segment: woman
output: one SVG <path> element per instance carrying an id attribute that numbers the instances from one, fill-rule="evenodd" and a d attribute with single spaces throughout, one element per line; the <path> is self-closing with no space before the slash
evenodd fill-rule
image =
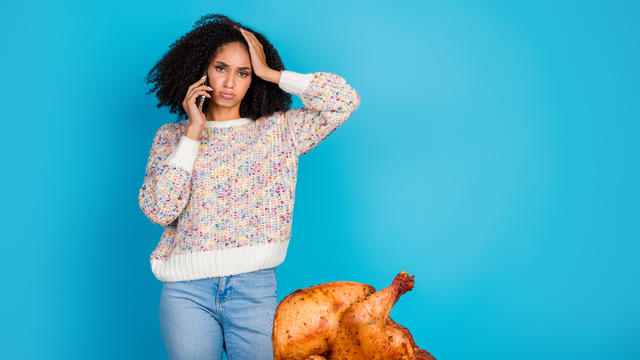
<path id="1" fill-rule="evenodd" d="M 358 94 L 339 75 L 321 72 L 303 74 L 285 70 L 278 54 L 265 37 L 221 15 L 207 15 L 194 24 L 194 29 L 172 45 L 170 50 L 151 71 L 147 78 L 160 101 L 158 106 L 167 105 L 183 119 L 159 127 L 152 144 L 144 181 L 139 193 L 140 207 L 149 220 L 164 227 L 164 232 L 150 259 L 153 274 L 163 282 L 159 315 L 162 336 L 170 359 L 221 358 L 224 349 L 230 359 L 273 359 L 271 336 L 277 300 L 277 282 L 274 268 L 284 261 L 290 237 L 299 156 L 308 152 L 346 121 L 361 103 Z M 292 93 L 302 98 L 304 108 L 289 109 Z"/>

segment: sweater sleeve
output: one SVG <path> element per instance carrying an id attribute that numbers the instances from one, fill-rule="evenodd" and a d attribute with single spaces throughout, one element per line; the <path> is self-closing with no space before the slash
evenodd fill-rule
<path id="1" fill-rule="evenodd" d="M 176 145 L 169 128 L 170 124 L 164 124 L 156 133 L 151 147 L 143 183 L 139 191 L 139 204 L 141 209 L 150 221 L 158 225 L 167 226 L 177 219 L 186 206 L 191 190 L 191 179 L 194 163 L 198 153 L 199 142 L 183 135 Z"/>
<path id="2" fill-rule="evenodd" d="M 348 85 L 345 79 L 333 73 L 320 72 L 305 74 L 283 70 L 280 77 L 279 86 L 282 90 L 298 95 L 302 100 L 304 107 L 291 109 L 285 112 L 285 125 L 289 134 L 294 148 L 298 156 L 303 155 L 310 151 L 347 120 L 360 104 L 360 98 L 355 89 Z"/>

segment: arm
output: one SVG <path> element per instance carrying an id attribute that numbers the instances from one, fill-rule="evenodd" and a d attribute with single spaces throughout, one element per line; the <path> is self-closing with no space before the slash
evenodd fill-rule
<path id="1" fill-rule="evenodd" d="M 242 33 L 248 44 L 253 72 L 262 79 L 278 84 L 281 89 L 300 96 L 305 107 L 285 111 L 283 131 L 289 134 L 291 145 L 299 156 L 309 152 L 345 121 L 359 106 L 360 98 L 354 89 L 350 87 L 342 77 L 332 73 L 319 72 L 308 74 L 302 74 L 286 70 L 278 71 L 270 68 L 267 64 L 262 44 L 252 32 L 240 27 L 235 27 Z"/>
<path id="2" fill-rule="evenodd" d="M 355 89 L 348 85 L 345 79 L 333 73 L 319 72 L 307 74 L 303 74 L 291 71 L 283 70 L 279 80 L 280 89 L 299 96 L 302 100 L 304 107 L 291 109 L 285 113 L 285 126 L 290 135 L 293 146 L 298 156 L 303 155 L 310 151 L 347 120 L 360 104 L 360 98 Z"/>
<path id="3" fill-rule="evenodd" d="M 172 145 L 170 139 L 169 124 L 165 124 L 157 131 L 152 144 L 143 183 L 139 193 L 139 204 L 141 209 L 150 221 L 159 225 L 166 226 L 172 223 L 184 210 L 191 192 L 191 179 L 194 163 L 198 153 L 199 142 L 183 135 L 176 146 Z"/>

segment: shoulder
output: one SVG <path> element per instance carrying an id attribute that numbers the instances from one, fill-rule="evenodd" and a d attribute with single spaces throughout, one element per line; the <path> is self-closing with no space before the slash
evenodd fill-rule
<path id="1" fill-rule="evenodd" d="M 160 126 L 156 131 L 154 137 L 152 146 L 155 148 L 171 148 L 175 146 L 178 142 L 180 138 L 187 130 L 183 130 L 185 125 L 184 120 L 179 120 L 172 122 L 166 123 Z"/>
<path id="2" fill-rule="evenodd" d="M 168 138 L 176 137 L 180 137 L 184 133 L 186 128 L 188 124 L 188 120 L 177 120 L 177 121 L 166 123 L 162 125 L 158 128 L 156 132 L 156 136 Z"/>
<path id="3" fill-rule="evenodd" d="M 271 114 L 263 116 L 255 120 L 256 127 L 263 130 L 271 128 L 275 128 L 280 127 L 282 123 L 285 116 L 285 112 L 281 111 L 276 111 Z"/>

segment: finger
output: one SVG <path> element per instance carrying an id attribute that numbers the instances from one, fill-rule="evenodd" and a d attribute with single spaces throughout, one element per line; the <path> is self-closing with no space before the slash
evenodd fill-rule
<path id="1" fill-rule="evenodd" d="M 211 94 L 205 90 L 198 90 L 194 93 L 194 97 L 203 96 L 203 95 L 207 97 L 211 97 Z"/>
<path id="2" fill-rule="evenodd" d="M 189 86 L 187 92 L 186 97 L 190 97 L 189 96 L 192 91 L 196 86 L 204 84 L 204 83 L 206 79 L 206 75 L 205 75 L 197 81 Z"/>
<path id="3" fill-rule="evenodd" d="M 198 84 L 196 83 L 192 85 L 188 89 L 186 97 L 190 97 L 194 91 L 199 90 L 212 91 L 214 90 L 210 87 L 206 85 L 200 85 L 196 87 L 192 87 Z"/>
<path id="4" fill-rule="evenodd" d="M 259 44 L 259 43 L 253 34 L 254 33 L 252 33 L 248 31 L 244 31 L 242 32 L 246 35 L 244 36 L 255 45 Z"/>
<path id="5" fill-rule="evenodd" d="M 243 32 L 245 39 L 250 47 L 254 47 L 255 45 L 254 39 L 248 34 L 245 32 Z"/>
<path id="6" fill-rule="evenodd" d="M 263 50 L 262 46 L 256 38 L 252 38 L 247 36 L 247 42 L 249 46 L 250 57 L 254 68 L 258 68 L 262 66 L 266 65 L 266 57 Z"/>
<path id="7" fill-rule="evenodd" d="M 250 40 L 246 33 L 240 28 L 238 28 L 238 29 L 248 44 L 251 45 L 250 42 Z"/>
<path id="8" fill-rule="evenodd" d="M 252 38 L 254 42 L 257 47 L 262 48 L 262 45 L 258 39 L 253 35 L 252 34 Z"/>
<path id="9" fill-rule="evenodd" d="M 252 62 L 256 61 L 259 63 L 266 63 L 265 59 L 266 59 L 263 49 L 262 45 L 257 38 L 253 33 L 247 30 L 240 28 L 242 34 L 247 42 L 249 49 L 251 59 L 252 57 Z"/>
<path id="10" fill-rule="evenodd" d="M 256 55 L 256 50 L 255 45 L 252 40 L 248 37 L 245 37 L 246 40 L 249 48 L 250 57 L 255 57 Z"/>
<path id="11" fill-rule="evenodd" d="M 261 47 L 262 46 L 253 33 L 249 31 L 242 28 L 239 29 L 247 41 L 253 43 L 253 45 Z"/>
<path id="12" fill-rule="evenodd" d="M 189 88 L 191 88 L 198 85 L 199 84 L 204 84 L 206 79 L 206 75 L 203 76 L 198 80 L 189 86 Z"/>
<path id="13" fill-rule="evenodd" d="M 194 89 L 190 95 L 189 95 L 188 99 L 192 100 L 190 99 L 196 98 L 203 95 L 208 96 L 210 95 L 208 91 L 203 89 Z"/>
<path id="14" fill-rule="evenodd" d="M 247 32 L 242 28 L 238 27 L 237 28 L 237 29 L 247 41 L 247 42 L 249 41 Z"/>
<path id="15" fill-rule="evenodd" d="M 194 89 L 197 90 L 203 90 L 208 91 L 212 91 L 214 90 L 210 87 L 206 85 L 201 85 Z"/>
<path id="16" fill-rule="evenodd" d="M 192 94 L 193 95 L 189 98 L 188 102 L 194 104 L 195 104 L 197 98 L 201 97 L 199 96 L 204 96 L 210 98 L 212 96 L 205 91 L 197 91 Z"/>
<path id="17" fill-rule="evenodd" d="M 246 30 L 244 31 L 246 32 L 248 37 L 253 41 L 256 46 L 261 47 L 262 47 L 262 45 L 255 35 L 251 32 Z"/>
<path id="18" fill-rule="evenodd" d="M 251 54 L 255 56 L 259 56 L 259 54 L 262 50 L 262 48 L 258 41 L 254 38 L 252 38 L 248 36 L 247 38 L 247 42 L 249 45 Z"/>
<path id="19" fill-rule="evenodd" d="M 259 41 L 258 42 L 257 38 L 253 37 L 251 41 L 253 48 L 253 52 L 254 56 L 258 58 L 261 62 L 264 62 L 265 57 L 263 48 Z"/>

